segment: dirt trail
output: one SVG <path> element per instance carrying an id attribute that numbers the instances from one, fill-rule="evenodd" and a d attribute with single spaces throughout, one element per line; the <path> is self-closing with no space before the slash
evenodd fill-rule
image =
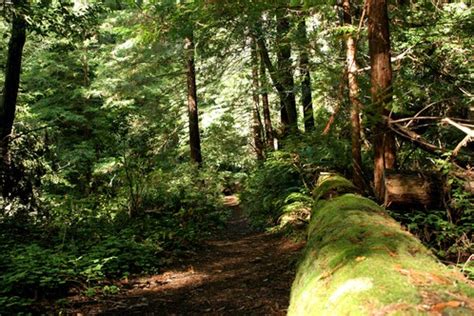
<path id="1" fill-rule="evenodd" d="M 130 288 L 115 296 L 86 304 L 75 310 L 74 314 L 89 315 L 93 314 L 108 315 L 286 315 L 291 284 L 294 277 L 294 261 L 303 244 L 296 244 L 284 238 L 269 234 L 252 232 L 237 203 L 237 199 L 232 196 L 226 198 L 226 206 L 233 208 L 233 214 L 228 223 L 227 228 L 219 235 L 205 242 L 205 248 L 180 266 L 167 270 L 161 274 L 142 278 L 131 281 Z"/>

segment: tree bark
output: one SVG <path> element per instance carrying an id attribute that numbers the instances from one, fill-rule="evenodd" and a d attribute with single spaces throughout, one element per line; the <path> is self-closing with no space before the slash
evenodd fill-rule
<path id="1" fill-rule="evenodd" d="M 10 41 L 9 39 L 7 58 L 5 72 L 5 81 L 3 91 L 3 95 L 0 101 L 0 153 L 2 161 L 1 163 L 0 178 L 2 189 L 2 196 L 8 197 L 14 184 L 10 174 L 11 165 L 10 160 L 10 153 L 9 149 L 16 109 L 17 99 L 19 90 L 22 61 L 23 49 L 26 39 L 26 22 L 23 16 L 17 11 L 13 15 Z M 17 0 L 12 2 L 16 8 L 20 8 L 24 4 L 24 0 Z"/>
<path id="2" fill-rule="evenodd" d="M 304 111 L 304 121 L 305 131 L 308 132 L 313 131 L 315 126 L 314 121 L 312 100 L 311 77 L 309 67 L 309 55 L 307 50 L 308 44 L 306 25 L 305 18 L 298 24 L 298 31 L 301 42 L 300 53 L 300 71 L 302 79 L 301 87 L 303 111 Z"/>
<path id="3" fill-rule="evenodd" d="M 254 105 L 252 111 L 253 120 L 252 125 L 254 142 L 255 152 L 258 160 L 264 160 L 264 143 L 262 139 L 262 127 L 259 108 L 260 101 L 259 92 L 260 87 L 259 78 L 259 63 L 257 53 L 257 49 L 255 39 L 251 36 L 251 52 L 252 74 L 252 86 L 253 84 L 252 94 Z"/>
<path id="4" fill-rule="evenodd" d="M 195 63 L 194 41 L 192 31 L 185 39 L 185 45 L 187 64 L 187 79 L 188 103 L 189 129 L 190 152 L 192 161 L 200 165 L 202 164 L 202 159 L 199 127 L 198 106 L 196 82 Z"/>
<path id="5" fill-rule="evenodd" d="M 364 182 L 362 170 L 361 147 L 361 137 L 360 114 L 360 110 L 362 106 L 361 102 L 359 100 L 359 85 L 357 80 L 358 66 L 356 61 L 357 47 L 357 43 L 353 36 L 349 34 L 346 39 L 346 52 L 347 74 L 349 95 L 349 99 L 351 107 L 351 127 L 352 131 L 351 136 L 351 144 L 353 177 L 353 181 L 356 186 L 361 189 L 364 188 Z M 352 25 L 352 17 L 350 4 L 350 0 L 343 0 L 343 15 L 344 24 L 348 25 Z"/>
<path id="6" fill-rule="evenodd" d="M 273 85 L 277 91 L 281 102 L 281 105 L 285 99 L 285 88 L 281 82 L 278 70 L 274 66 L 271 60 L 263 37 L 259 31 L 258 35 L 257 40 L 258 49 L 262 64 L 266 67 L 269 73 Z M 283 128 L 283 132 L 280 136 L 285 136 L 285 124 L 283 122 L 287 122 L 286 108 L 282 105 L 281 108 L 282 122 Z M 268 95 L 265 93 L 263 97 L 264 109 L 268 107 Z M 277 137 L 272 128 L 272 139 Z M 270 118 L 270 112 L 268 112 L 268 118 Z M 264 69 L 262 73 L 265 73 Z M 264 104 L 267 103 L 267 106 Z"/>
<path id="7" fill-rule="evenodd" d="M 294 90 L 294 82 L 291 55 L 291 45 L 288 36 L 290 29 L 290 22 L 288 18 L 286 8 L 279 8 L 277 12 L 277 69 L 281 84 L 284 90 L 281 96 L 281 118 L 283 129 L 283 135 L 285 135 L 292 131 L 297 131 L 297 117 L 296 102 Z"/>
<path id="8" fill-rule="evenodd" d="M 371 94 L 374 111 L 374 119 L 378 122 L 373 126 L 374 139 L 373 143 L 374 149 L 374 189 L 376 197 L 381 201 L 384 197 L 384 173 L 386 169 L 392 169 L 396 167 L 396 152 L 395 139 L 394 135 L 388 127 L 387 121 L 383 119 L 386 109 L 386 105 L 392 100 L 392 70 L 390 60 L 390 45 L 389 24 L 386 0 L 367 0 L 367 6 L 368 28 L 369 48 L 371 64 Z"/>
<path id="9" fill-rule="evenodd" d="M 261 93 L 263 113 L 266 138 L 267 147 L 270 149 L 274 149 L 274 142 L 273 129 L 271 119 L 271 114 L 270 110 L 268 94 L 266 90 L 267 81 L 264 62 L 260 58 L 260 75 Z"/>
<path id="10" fill-rule="evenodd" d="M 444 177 L 438 173 L 405 172 L 401 173 L 396 172 L 387 172 L 384 180 L 385 192 L 384 205 L 392 209 L 441 209 L 444 205 L 445 189 L 447 188 Z"/>

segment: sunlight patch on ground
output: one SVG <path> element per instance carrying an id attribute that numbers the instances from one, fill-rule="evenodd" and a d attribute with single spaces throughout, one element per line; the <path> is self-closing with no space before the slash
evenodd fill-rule
<path id="1" fill-rule="evenodd" d="M 143 278 L 139 279 L 138 284 L 143 286 L 138 286 L 145 290 L 156 291 L 156 290 L 160 291 L 172 289 L 177 289 L 185 287 L 192 287 L 203 283 L 212 276 L 208 274 L 203 272 L 195 271 L 193 267 L 191 267 L 184 271 L 167 271 L 162 274 L 148 278 Z"/>

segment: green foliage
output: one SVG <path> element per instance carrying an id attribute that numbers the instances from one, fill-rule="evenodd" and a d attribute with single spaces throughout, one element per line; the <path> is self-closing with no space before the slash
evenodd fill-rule
<path id="1" fill-rule="evenodd" d="M 345 122 L 337 126 L 334 126 L 328 135 L 321 135 L 322 131 L 327 119 L 326 113 L 316 118 L 318 126 L 316 132 L 293 136 L 284 141 L 283 146 L 284 150 L 295 154 L 295 162 L 302 175 L 306 177 L 305 181 L 312 181 L 316 180 L 317 171 L 336 171 L 342 174 L 346 174 L 351 166 L 349 133 L 347 134 L 348 127 Z"/>
<path id="2" fill-rule="evenodd" d="M 284 203 L 282 210 L 283 213 L 290 213 L 298 211 L 302 209 L 311 207 L 313 200 L 311 197 L 306 194 L 298 192 L 293 192 L 295 193 L 291 193 L 285 198 Z"/>
<path id="3" fill-rule="evenodd" d="M 240 195 L 240 199 L 243 207 L 251 218 L 254 225 L 260 227 L 275 225 L 277 220 L 280 216 L 284 207 L 290 200 L 286 199 L 291 195 L 297 193 L 305 193 L 304 187 L 297 169 L 294 164 L 292 155 L 285 152 L 273 152 L 262 165 L 257 167 L 248 178 L 244 185 L 244 189 Z"/>
<path id="4" fill-rule="evenodd" d="M 410 212 L 404 212 L 392 211 L 391 214 L 434 251 L 441 259 L 450 261 L 459 264 L 468 259 L 474 249 L 473 231 L 474 215 L 474 206 L 472 194 L 465 189 L 465 181 L 456 174 L 456 166 L 448 160 L 438 158 L 435 162 L 439 171 L 447 178 L 447 184 L 449 187 L 449 192 L 445 210 L 413 210 Z"/>
<path id="5" fill-rule="evenodd" d="M 145 210 L 132 220 L 123 210 L 114 211 L 98 204 L 99 209 L 88 209 L 86 204 L 75 206 L 74 212 L 67 212 L 68 203 L 56 205 L 54 221 L 38 227 L 33 226 L 23 227 L 14 218 L 3 220 L 1 240 L 1 251 L 5 254 L 0 260 L 0 268 L 3 272 L 0 278 L 0 296 L 5 302 L 3 307 L 7 311 L 25 311 L 29 299 L 63 297 L 72 286 L 85 291 L 85 295 L 92 295 L 98 286 L 101 294 L 112 294 L 119 289 L 100 287 L 101 282 L 107 278 L 121 278 L 130 274 L 157 272 L 162 265 L 171 261 L 182 250 L 197 245 L 199 240 L 221 226 L 227 214 L 222 212 L 220 191 L 216 189 L 212 173 L 199 172 L 193 167 L 181 169 L 182 176 L 169 175 L 168 181 L 158 184 L 159 189 L 150 193 L 147 202 L 156 207 L 152 210 Z M 33 243 L 25 236 L 25 232 L 29 238 L 37 240 Z"/>
<path id="6" fill-rule="evenodd" d="M 321 171 L 337 170 L 346 173 L 350 166 L 347 152 L 350 148 L 347 140 L 334 137 L 321 136 L 318 130 L 312 134 L 289 137 L 283 144 L 283 150 L 270 153 L 265 162 L 254 169 L 251 173 L 245 183 L 241 198 L 244 207 L 248 212 L 256 226 L 261 227 L 274 225 L 283 213 L 300 207 L 304 208 L 312 205 L 308 199 Z"/>
<path id="7" fill-rule="evenodd" d="M 418 237 L 426 244 L 431 247 L 440 258 L 451 260 L 458 263 L 467 258 L 472 251 L 473 243 L 470 239 L 472 235 L 472 225 L 470 225 L 474 219 L 471 212 L 463 218 L 460 225 L 452 222 L 446 210 L 420 210 L 409 212 L 400 213 L 393 211 L 391 212 L 392 216 L 407 226 L 408 229 Z"/>
<path id="8" fill-rule="evenodd" d="M 462 2 L 439 5 L 428 2 L 421 2 L 395 10 L 393 19 L 399 21 L 392 29 L 393 50 L 399 54 L 405 53 L 406 57 L 402 59 L 400 66 L 395 68 L 397 76 L 394 82 L 394 100 L 392 104 L 392 111 L 409 117 L 417 114 L 422 116 L 468 118 L 469 105 L 472 104 L 472 97 L 467 92 L 471 85 L 469 77 L 472 76 L 472 60 L 468 56 L 474 42 L 472 37 L 473 23 L 473 8 Z M 465 136 L 459 131 L 453 128 L 444 127 L 436 121 L 428 121 L 413 122 L 410 127 L 423 136 L 432 143 L 444 148 L 453 148 Z M 419 168 L 419 166 L 430 166 L 432 157 L 424 152 L 419 155 L 412 155 L 405 167 Z M 464 155 L 463 149 L 458 158 L 462 161 L 469 161 L 470 157 Z M 413 152 L 412 145 L 408 143 L 408 147 L 402 147 L 402 152 Z"/>
<path id="9" fill-rule="evenodd" d="M 237 172 L 246 169 L 251 163 L 250 157 L 247 146 L 247 137 L 239 132 L 239 127 L 236 123 L 235 118 L 229 114 L 225 114 L 217 120 L 213 121 L 206 131 L 203 136 L 203 146 L 204 160 L 208 161 L 207 165 L 219 171 L 226 171 Z"/>
<path id="10" fill-rule="evenodd" d="M 11 146 L 13 164 L 18 170 L 18 188 L 28 200 L 0 201 L 1 238 L 2 246 L 0 289 L 0 313 L 28 311 L 36 299 L 64 297 L 70 288 L 76 288 L 88 295 L 111 295 L 118 291 L 118 287 L 101 284 L 105 278 L 120 278 L 133 274 L 157 272 L 162 265 L 170 262 L 185 249 L 195 246 L 212 231 L 221 227 L 227 213 L 223 211 L 221 196 L 225 181 L 233 182 L 233 176 L 224 173 L 242 169 L 248 162 L 245 137 L 237 134 L 231 116 L 224 117 L 220 124 L 214 124 L 204 136 L 205 148 L 209 149 L 205 167 L 200 169 L 188 164 L 184 110 L 184 76 L 178 80 L 183 62 L 175 57 L 182 50 L 180 45 L 144 41 L 134 22 L 138 13 L 130 9 L 98 16 L 96 11 L 81 21 L 74 17 L 56 16 L 51 23 L 63 23 L 67 17 L 70 29 L 46 34 L 39 29 L 29 34 L 25 52 L 22 80 L 24 92 L 20 93 L 16 129 L 18 134 Z M 44 15 L 60 14 L 52 7 Z M 226 159 L 221 159 L 218 151 L 226 151 Z M 3 37 L 0 46 L 3 51 L 6 46 Z M 72 34 L 73 23 L 77 23 L 76 33 Z M 225 132 L 226 142 L 218 142 Z M 177 82 L 182 84 L 182 89 L 176 89 Z"/>

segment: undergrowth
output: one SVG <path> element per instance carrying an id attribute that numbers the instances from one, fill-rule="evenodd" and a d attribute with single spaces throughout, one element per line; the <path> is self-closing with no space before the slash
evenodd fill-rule
<path id="1" fill-rule="evenodd" d="M 473 258 L 474 248 L 473 226 L 474 220 L 474 196 L 465 189 L 465 182 L 454 173 L 452 171 L 454 165 L 444 160 L 438 160 L 439 170 L 447 177 L 448 192 L 445 203 L 446 209 L 416 209 L 400 211 L 395 210 L 391 210 L 390 214 L 416 236 L 442 260 L 449 264 L 456 264 L 470 279 L 474 279 L 474 262 Z"/>
<path id="2" fill-rule="evenodd" d="M 244 187 L 240 197 L 244 209 L 250 218 L 253 225 L 258 228 L 269 228 L 275 230 L 289 230 L 288 234 L 292 234 L 292 224 L 297 227 L 307 221 L 312 203 L 311 193 L 320 173 L 324 171 L 338 171 L 345 174 L 350 166 L 350 144 L 346 139 L 333 137 L 332 133 L 338 133 L 340 130 L 334 130 L 326 137 L 321 137 L 321 131 L 317 131 L 287 138 L 281 145 L 282 149 L 278 151 L 269 153 L 265 161 L 256 166 L 244 183 Z M 319 126 L 324 126 L 325 119 L 317 118 L 321 121 Z"/>
<path id="3" fill-rule="evenodd" d="M 50 216 L 42 218 L 13 212 L 13 203 L 5 204 L 3 216 L 0 226 L 0 271 L 0 314 L 42 310 L 37 303 L 43 299 L 58 299 L 74 293 L 82 293 L 86 295 L 105 294 L 121 290 L 105 280 L 119 280 L 134 274 L 155 273 L 191 248 L 199 246 L 200 240 L 221 227 L 227 215 L 223 208 L 221 200 L 221 187 L 219 176 L 205 170 L 198 174 L 188 168 L 168 174 L 161 173 L 160 182 L 154 180 L 146 184 L 151 188 L 140 197 L 141 207 L 134 217 L 130 218 L 127 200 L 119 194 L 107 204 L 97 201 L 93 203 L 82 203 L 64 198 L 49 197 L 49 210 L 40 212 Z"/>

